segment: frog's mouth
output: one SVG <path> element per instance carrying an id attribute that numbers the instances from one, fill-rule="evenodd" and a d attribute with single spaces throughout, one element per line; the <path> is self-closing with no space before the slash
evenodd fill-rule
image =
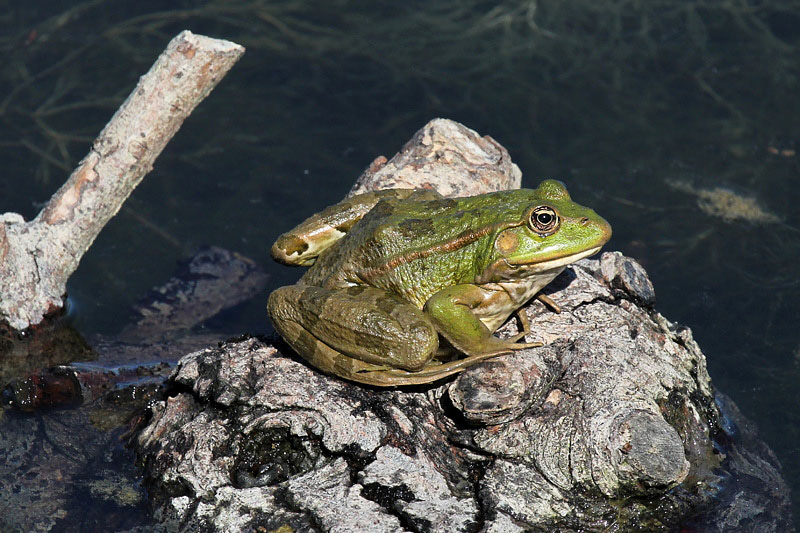
<path id="1" fill-rule="evenodd" d="M 577 253 L 555 258 L 547 261 L 533 263 L 529 264 L 521 263 L 514 263 L 508 262 L 508 265 L 517 272 L 523 275 L 528 274 L 533 274 L 547 271 L 563 267 L 581 259 L 591 256 L 600 251 L 603 246 L 599 246 Z"/>
<path id="2" fill-rule="evenodd" d="M 519 280 L 531 277 L 541 273 L 558 271 L 553 273 L 553 277 L 556 275 L 567 265 L 581 259 L 592 255 L 598 252 L 602 247 L 602 245 L 575 254 L 571 254 L 545 261 L 536 263 L 510 263 L 506 257 L 497 261 L 484 271 L 481 275 L 476 277 L 475 282 L 479 284 L 493 282 L 498 282 L 512 280 Z"/>

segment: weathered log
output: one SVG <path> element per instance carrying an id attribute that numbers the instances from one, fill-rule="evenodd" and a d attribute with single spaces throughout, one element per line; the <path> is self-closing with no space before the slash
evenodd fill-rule
<path id="1" fill-rule="evenodd" d="M 174 38 L 96 139 L 89 153 L 34 220 L 26 222 L 16 213 L 0 214 L 0 319 L 19 331 L 39 323 L 45 315 L 62 307 L 68 278 L 76 269 L 81 258 L 109 219 L 115 215 L 129 195 L 151 169 L 156 158 L 192 111 L 211 91 L 244 52 L 242 47 L 232 42 L 210 38 L 184 31 Z"/>
<path id="2" fill-rule="evenodd" d="M 221 311 L 235 306 L 261 292 L 268 278 L 254 261 L 237 253 L 217 247 L 207 247 L 199 251 L 190 259 L 179 264 L 177 272 L 163 285 L 155 287 L 130 310 L 131 322 L 118 336 L 93 335 L 86 341 L 70 328 L 48 322 L 49 328 L 37 328 L 36 334 L 24 339 L 26 346 L 17 339 L 5 339 L 13 348 L 5 350 L 0 342 L 0 368 L 8 368 L 0 374 L 0 388 L 6 381 L 5 376 L 13 377 L 0 392 L 0 406 L 29 411 L 47 407 L 88 403 L 105 393 L 116 390 L 118 384 L 141 386 L 148 382 L 162 382 L 169 374 L 169 368 L 179 357 L 233 335 L 233 331 L 221 332 L 205 328 L 200 332 L 194 329 Z M 29 371 L 23 373 L 15 361 L 28 364 Z M 89 363 L 65 364 L 76 360 L 93 360 Z M 49 361 L 36 356 L 46 352 Z M 62 364 L 42 366 L 51 361 Z"/>
<path id="3" fill-rule="evenodd" d="M 489 136 L 482 137 L 476 132 L 456 122 L 445 119 L 434 119 L 418 131 L 390 161 L 383 156 L 377 157 L 357 180 L 349 194 L 353 195 L 373 190 L 396 188 L 434 188 L 444 196 L 454 197 L 475 195 L 490 191 L 515 189 L 520 187 L 522 174 L 517 165 L 513 163 L 506 149 Z"/>
<path id="4" fill-rule="evenodd" d="M 131 524 L 131 519 L 143 525 L 141 531 L 160 531 L 149 524 L 144 505 L 144 494 L 135 469 L 133 453 L 123 448 L 120 437 L 156 395 L 179 357 L 231 337 L 233 331 L 219 330 L 210 324 L 195 329 L 214 314 L 262 292 L 266 276 L 252 260 L 221 248 L 213 247 L 201 250 L 191 259 L 180 264 L 174 276 L 161 286 L 156 287 L 131 310 L 132 323 L 125 331 L 126 340 L 94 334 L 87 341 L 57 321 L 46 321 L 46 329 L 37 326 L 36 334 L 14 341 L 19 351 L 0 355 L 0 388 L 5 381 L 2 376 L 16 377 L 0 393 L 0 486 L 10 490 L 0 490 L 0 531 L 80 531 L 102 529 L 106 531 L 140 531 Z M 39 357 L 36 371 L 20 369 L 14 362 L 32 362 L 27 353 L 46 354 L 48 361 Z M 76 359 L 93 362 L 63 364 Z M 70 405 L 75 409 L 48 409 Z M 36 410 L 35 416 L 18 412 Z M 59 365 L 40 370 L 42 364 Z M 127 509 L 121 514 L 113 509 Z"/>
<path id="5" fill-rule="evenodd" d="M 736 531 L 748 527 L 770 532 L 791 529 L 787 490 L 774 457 L 759 442 L 738 441 L 717 405 L 704 358 L 689 329 L 673 324 L 653 309 L 655 291 L 641 266 L 618 253 L 604 253 L 600 259 L 581 261 L 570 267 L 545 290 L 563 309 L 558 315 L 536 302 L 525 308 L 534 330 L 527 340 L 546 344 L 474 366 L 456 378 L 423 387 L 380 390 L 329 377 L 306 365 L 279 340 L 248 339 L 184 356 L 172 376 L 172 394 L 152 407 L 150 419 L 132 441 L 145 467 L 145 479 L 157 519 L 176 530 L 275 530 L 286 525 L 296 531 L 439 531 L 446 532 L 587 531 L 671 531 L 683 524 L 701 531 Z M 431 157 L 405 170 L 410 174 L 441 158 Z M 512 336 L 517 327 L 510 321 L 498 334 Z M 739 486 L 732 473 L 748 472 L 748 481 Z M 434 172 L 420 171 L 428 185 Z M 445 153 L 447 141 L 432 150 Z"/>

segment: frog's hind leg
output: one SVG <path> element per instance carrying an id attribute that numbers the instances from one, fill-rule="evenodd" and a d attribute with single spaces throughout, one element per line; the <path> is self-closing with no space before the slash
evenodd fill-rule
<path id="1" fill-rule="evenodd" d="M 288 344 L 299 354 L 316 368 L 326 373 L 354 381 L 372 385 L 383 386 L 401 385 L 408 383 L 398 378 L 390 379 L 383 378 L 383 370 L 389 367 L 382 365 L 375 365 L 363 362 L 340 353 L 312 335 L 298 323 L 289 321 L 283 324 L 279 331 Z M 410 376 L 414 373 L 407 372 Z"/>
<path id="2" fill-rule="evenodd" d="M 415 385 L 430 383 L 459 373 L 476 364 L 496 357 L 503 354 L 497 353 L 475 355 L 445 363 L 430 363 L 418 371 L 410 372 L 399 369 L 391 369 L 387 370 L 377 369 L 373 370 L 367 369 L 361 370 L 354 380 L 378 386 Z"/>
<path id="3" fill-rule="evenodd" d="M 334 289 L 303 285 L 280 287 L 269 296 L 268 310 L 274 326 L 288 344 L 302 357 L 321 370 L 351 380 L 382 386 L 402 385 L 412 382 L 395 377 L 380 378 L 386 369 L 402 369 L 400 375 L 412 375 L 426 366 L 436 353 L 438 346 L 438 336 L 433 325 L 423 312 L 405 300 L 379 289 L 370 287 L 354 287 Z"/>

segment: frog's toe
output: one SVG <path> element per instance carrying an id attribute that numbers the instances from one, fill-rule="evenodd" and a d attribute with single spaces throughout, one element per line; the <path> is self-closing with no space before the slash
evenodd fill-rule
<path id="1" fill-rule="evenodd" d="M 513 350 L 521 350 L 530 348 L 534 348 L 543 346 L 543 343 L 539 342 L 519 343 L 515 342 L 515 343 L 509 345 L 509 348 Z"/>
<path id="2" fill-rule="evenodd" d="M 523 331 L 513 336 L 503 340 L 508 346 L 512 350 L 518 350 L 527 348 L 540 347 L 544 344 L 540 342 L 532 342 L 528 343 L 524 342 L 517 342 L 523 339 L 529 332 Z"/>

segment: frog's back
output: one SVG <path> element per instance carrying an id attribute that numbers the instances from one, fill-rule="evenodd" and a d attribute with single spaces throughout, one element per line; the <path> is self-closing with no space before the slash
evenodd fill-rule
<path id="1" fill-rule="evenodd" d="M 445 287 L 461 283 L 471 283 L 482 267 L 482 259 L 488 256 L 497 232 L 520 222 L 525 210 L 534 200 L 533 191 L 501 191 L 467 198 L 419 201 L 388 199 L 380 202 L 351 229 L 347 236 L 322 254 L 303 278 L 303 283 L 331 288 L 358 285 L 375 286 L 397 294 L 421 307 L 432 294 Z"/>

